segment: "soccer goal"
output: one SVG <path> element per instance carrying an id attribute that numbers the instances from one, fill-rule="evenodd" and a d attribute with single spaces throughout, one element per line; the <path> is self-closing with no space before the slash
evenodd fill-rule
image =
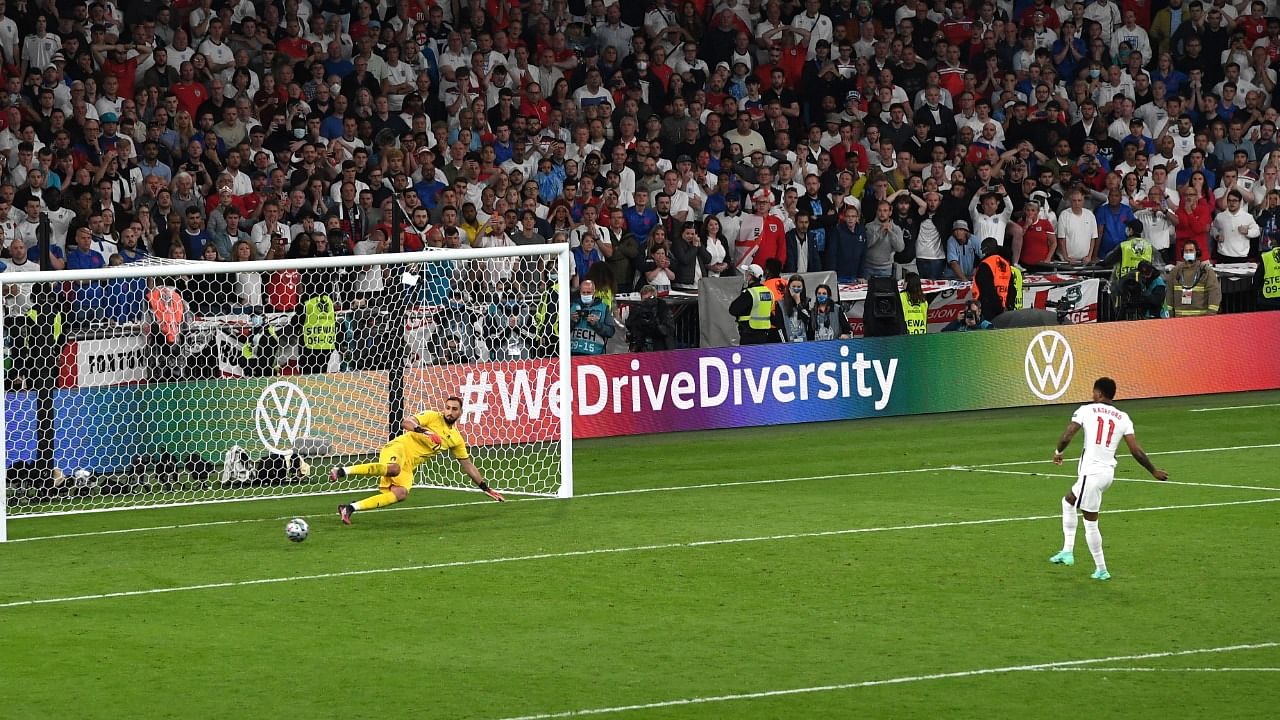
<path id="1" fill-rule="evenodd" d="M 324 494 L 367 489 L 370 478 L 327 479 L 330 466 L 369 461 L 396 434 L 405 415 L 442 407 L 446 398 L 458 395 L 465 405 L 458 426 L 490 486 L 510 495 L 572 496 L 570 384 L 568 317 L 571 258 L 566 244 L 429 250 L 411 253 L 232 262 L 143 261 L 95 270 L 0 272 L 6 388 L 0 395 L 0 542 L 11 518 Z M 416 485 L 474 490 L 453 459 L 442 456 L 419 466 Z"/>

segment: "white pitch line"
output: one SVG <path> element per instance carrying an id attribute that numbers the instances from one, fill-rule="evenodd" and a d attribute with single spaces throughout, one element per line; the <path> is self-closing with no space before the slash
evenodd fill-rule
<path id="1" fill-rule="evenodd" d="M 872 471 L 852 473 L 844 473 L 758 480 L 734 481 L 719 483 L 710 483 L 673 487 L 659 487 L 585 493 L 574 497 L 602 497 L 683 490 L 775 484 L 820 480 L 870 477 L 888 475 L 930 473 L 954 470 L 957 466 L 941 466 L 900 470 Z"/>
<path id="2" fill-rule="evenodd" d="M 1151 456 L 1158 455 L 1174 455 L 1234 451 L 1241 450 L 1279 448 L 1280 443 L 1265 444 L 1230 446 L 1209 448 L 1183 449 L 1156 451 L 1148 451 L 1147 455 Z M 993 463 L 975 464 L 966 465 L 965 468 L 977 468 L 1014 466 L 1051 463 L 1052 458 L 1046 458 L 1042 460 L 1031 460 Z M 1073 459 L 1068 457 L 1068 461 Z"/>
<path id="3" fill-rule="evenodd" d="M 76 538 L 195 528 L 283 521 L 298 517 L 309 519 L 320 517 L 332 517 L 334 513 L 301 515 L 295 514 L 264 518 L 252 518 L 179 524 L 172 524 L 108 530 L 90 531 L 21 538 L 9 538 L 8 543 L 17 543 Z M 379 512 L 387 512 L 413 510 L 415 511 L 492 504 L 490 500 L 407 507 L 384 508 Z M 538 497 L 523 497 L 506 500 L 508 503 L 532 500 L 555 499 Z M 16 519 L 38 519 L 43 516 L 10 518 L 10 522 Z M 277 500 L 284 498 L 273 498 Z"/>
<path id="4" fill-rule="evenodd" d="M 1074 671 L 1107 672 L 1143 672 L 1158 673 L 1162 672 L 1179 673 L 1213 673 L 1246 672 L 1261 673 L 1280 672 L 1280 667 L 1220 667 L 1178 668 L 1142 667 L 1119 667 L 1105 668 L 1083 667 L 1060 667 L 1050 669 L 1057 672 Z"/>
<path id="5" fill-rule="evenodd" d="M 33 599 L 0 603 L 0 609 L 116 598 L 305 581 L 500 564 L 519 562 L 676 549 L 687 549 L 735 544 L 843 536 L 873 533 L 973 526 L 1061 519 L 1060 512 L 1055 514 L 910 524 L 892 526 L 846 529 L 760 536 L 665 543 L 625 547 L 603 548 L 435 563 L 405 566 L 220 582 L 85 595 Z M 1106 511 L 1110 514 L 1248 505 L 1280 502 L 1280 497 L 1251 500 L 1130 508 Z"/>
<path id="6" fill-rule="evenodd" d="M 1280 492 L 1280 487 L 1257 486 L 1168 480 L 1162 481 L 1151 478 L 1122 478 L 1116 477 L 1117 481 L 1136 483 L 1149 483 L 1153 484 L 1219 488 Z M 1002 470 L 990 468 L 972 467 L 967 469 L 973 472 L 1021 476 L 1035 476 L 1076 479 L 1078 476 L 1074 474 L 1022 471 Z"/>
<path id="7" fill-rule="evenodd" d="M 1264 642 L 1208 648 L 1060 661 L 1026 665 L 1019 665 L 897 677 L 884 679 L 713 696 L 676 699 L 638 704 L 584 709 L 510 717 L 502 720 L 549 720 L 610 714 L 675 707 L 838 691 L 880 686 L 906 684 L 918 682 L 1021 672 L 1050 670 L 1101 663 L 1219 653 L 1276 647 L 1280 643 Z"/>
<path id="8" fill-rule="evenodd" d="M 1280 403 L 1272 403 L 1268 404 L 1249 405 L 1239 406 L 1215 407 L 1206 408 L 1192 409 L 1188 412 L 1206 412 L 1223 411 L 1272 407 L 1280 407 Z"/>

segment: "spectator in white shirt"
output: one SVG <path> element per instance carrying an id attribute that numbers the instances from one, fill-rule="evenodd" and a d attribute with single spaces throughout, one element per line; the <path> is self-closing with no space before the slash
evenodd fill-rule
<path id="1" fill-rule="evenodd" d="M 1250 239 L 1259 237 L 1261 230 L 1255 219 L 1243 206 L 1243 197 L 1239 191 L 1233 190 L 1227 194 L 1226 203 L 1227 209 L 1216 216 L 1213 222 L 1211 234 L 1216 238 L 1217 242 L 1215 257 L 1216 261 L 1222 263 L 1246 263 L 1250 248 Z"/>
<path id="2" fill-rule="evenodd" d="M 1059 214 L 1057 228 L 1060 253 L 1068 263 L 1089 264 L 1095 261 L 1099 240 L 1097 223 L 1095 215 L 1084 208 L 1084 194 L 1080 189 L 1073 189 L 1070 194 L 1070 208 Z"/>
<path id="3" fill-rule="evenodd" d="M 1147 31 L 1137 24 L 1136 13 L 1132 10 L 1124 10 L 1124 24 L 1113 31 L 1110 43 L 1113 58 L 1119 55 L 1119 45 L 1127 42 L 1131 51 L 1140 53 L 1145 64 L 1153 57 L 1150 40 Z"/>
<path id="4" fill-rule="evenodd" d="M 821 13 L 821 0 L 806 0 L 804 12 L 797 15 L 793 18 L 791 25 L 795 28 L 808 32 L 809 38 L 807 60 L 813 60 L 816 56 L 816 47 L 819 40 L 826 40 L 829 45 L 833 39 L 833 25 L 830 17 Z"/>
<path id="5" fill-rule="evenodd" d="M 1011 249 L 1006 246 L 1005 235 L 1013 208 L 1003 185 L 999 185 L 996 192 L 976 193 L 970 204 L 970 211 L 973 224 L 972 232 L 975 237 L 995 239 L 1002 249 L 1002 253 L 1007 259 Z"/>
<path id="6" fill-rule="evenodd" d="M 263 205 L 263 220 L 254 225 L 251 232 L 251 237 L 258 257 L 265 257 L 272 247 L 272 240 L 275 235 L 290 240 L 289 227 L 280 221 L 280 206 L 275 200 L 268 200 Z"/>

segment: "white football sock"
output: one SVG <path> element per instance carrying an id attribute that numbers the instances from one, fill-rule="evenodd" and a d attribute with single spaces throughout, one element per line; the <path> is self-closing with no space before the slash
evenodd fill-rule
<path id="1" fill-rule="evenodd" d="M 1076 508 L 1064 498 L 1062 500 L 1064 544 L 1062 550 L 1064 552 L 1073 552 L 1077 527 L 1078 519 Z"/>
<path id="2" fill-rule="evenodd" d="M 1090 521 L 1086 519 L 1084 522 L 1086 542 L 1093 557 L 1097 569 L 1101 570 L 1106 568 L 1103 550 L 1102 540 L 1097 521 Z"/>

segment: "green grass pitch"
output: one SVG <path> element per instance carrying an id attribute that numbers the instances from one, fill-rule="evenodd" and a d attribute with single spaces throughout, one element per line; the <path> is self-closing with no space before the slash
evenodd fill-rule
<path id="1" fill-rule="evenodd" d="M 0 681 L 6 689 L 1 718 L 513 718 L 517 717 L 718 718 L 1274 718 L 1280 705 L 1280 561 L 1279 392 L 1118 403 L 1134 417 L 1140 441 L 1174 483 L 1117 481 L 1105 497 L 1101 526 L 1113 580 L 1096 583 L 1082 530 L 1071 569 L 1046 562 L 1061 545 L 1059 501 L 1075 468 L 1047 462 L 1072 409 L 1066 406 L 653 436 L 577 443 L 575 500 L 518 499 L 500 506 L 472 494 L 421 489 L 396 508 L 358 514 L 352 527 L 339 526 L 333 496 L 11 521 L 11 544 L 0 545 Z M 307 516 L 312 536 L 300 545 L 284 539 L 285 519 Z M 1150 479 L 1125 455 L 1118 478 Z M 1206 413 L 1195 408 L 1261 405 Z"/>

